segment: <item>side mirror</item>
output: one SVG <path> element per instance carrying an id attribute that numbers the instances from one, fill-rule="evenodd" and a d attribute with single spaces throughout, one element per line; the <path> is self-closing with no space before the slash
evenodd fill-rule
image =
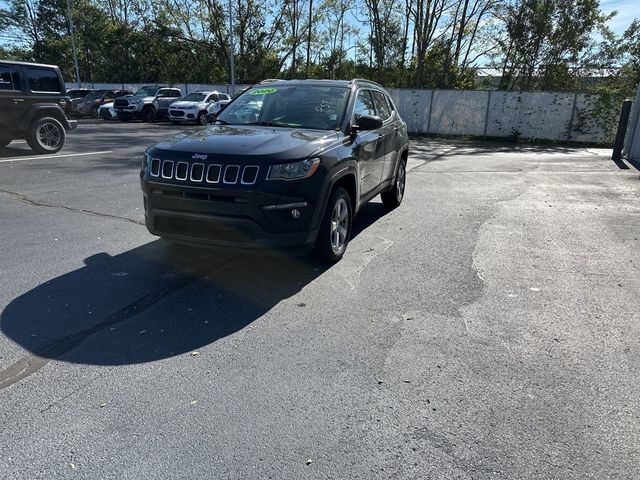
<path id="1" fill-rule="evenodd" d="M 383 123 L 381 118 L 377 116 L 366 115 L 362 115 L 357 118 L 358 124 L 357 129 L 361 131 L 365 131 L 374 130 L 382 127 Z"/>
<path id="2" fill-rule="evenodd" d="M 366 115 L 361 115 L 356 117 L 357 125 L 352 125 L 350 133 L 350 137 L 351 141 L 355 140 L 359 131 L 368 131 L 377 129 L 382 127 L 383 123 L 380 117 L 376 116 Z"/>

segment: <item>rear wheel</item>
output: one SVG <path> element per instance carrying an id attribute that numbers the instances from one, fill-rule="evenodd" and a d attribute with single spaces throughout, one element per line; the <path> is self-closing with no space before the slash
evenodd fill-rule
<path id="1" fill-rule="evenodd" d="M 332 193 L 325 212 L 316 244 L 316 253 L 321 257 L 331 262 L 338 262 L 343 256 L 349 243 L 352 227 L 352 208 L 351 200 L 348 193 L 345 189 L 338 187 Z"/>
<path id="2" fill-rule="evenodd" d="M 49 154 L 58 152 L 64 145 L 66 138 L 66 133 L 63 126 L 57 119 L 50 117 L 45 117 L 36 120 L 30 127 L 26 137 L 27 142 L 34 151 L 44 154 Z"/>
<path id="3" fill-rule="evenodd" d="M 381 198 L 384 205 L 389 210 L 397 208 L 401 203 L 404 197 L 406 182 L 406 159 L 402 158 L 399 165 L 394 185 L 389 191 L 381 193 Z"/>

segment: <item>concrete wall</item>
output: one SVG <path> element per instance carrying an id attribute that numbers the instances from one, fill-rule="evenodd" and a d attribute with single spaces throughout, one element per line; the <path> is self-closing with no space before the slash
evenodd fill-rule
<path id="1" fill-rule="evenodd" d="M 568 92 L 526 92 L 447 90 L 415 90 L 393 89 L 389 92 L 412 133 L 513 138 L 612 144 L 617 122 L 617 111 L 605 116 L 596 106 L 597 96 L 588 94 Z"/>
<path id="2" fill-rule="evenodd" d="M 634 102 L 633 102 L 628 130 L 625 138 L 625 142 L 623 150 L 623 156 L 640 163 L 640 85 L 639 85 L 637 94 Z"/>
<path id="3" fill-rule="evenodd" d="M 389 89 L 391 96 L 411 133 L 502 138 L 515 137 L 524 139 L 613 144 L 618 116 L 617 111 L 605 115 L 597 104 L 598 96 L 583 93 L 563 92 L 518 92 L 498 91 Z M 229 85 L 181 84 L 171 84 L 186 93 L 199 90 L 216 90 L 229 93 Z M 95 88 L 113 88 L 135 90 L 146 84 L 90 84 Z M 73 88 L 75 84 L 68 84 L 66 88 Z M 238 90 L 246 85 L 236 85 Z"/>

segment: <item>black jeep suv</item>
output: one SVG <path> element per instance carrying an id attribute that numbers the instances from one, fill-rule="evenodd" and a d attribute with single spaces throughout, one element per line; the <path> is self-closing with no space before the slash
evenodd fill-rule
<path id="1" fill-rule="evenodd" d="M 8 145 L 12 140 L 24 138 L 32 149 L 39 153 L 55 153 L 64 146 L 67 131 L 76 127 L 78 122 L 68 120 L 67 116 L 71 108 L 71 99 L 67 96 L 63 78 L 57 66 L 18 62 L 0 61 L 0 148 Z"/>
<path id="2" fill-rule="evenodd" d="M 153 234 L 180 242 L 220 247 L 285 248 L 309 251 L 315 246 L 317 253 L 334 262 L 343 256 L 350 238 L 353 217 L 364 203 L 381 193 L 383 204 L 390 209 L 399 206 L 404 196 L 408 150 L 407 130 L 387 92 L 379 85 L 370 81 L 294 80 L 264 82 L 249 89 L 233 100 L 215 119 L 211 125 L 191 134 L 181 134 L 147 149 L 142 163 L 141 178 L 147 229 Z"/>

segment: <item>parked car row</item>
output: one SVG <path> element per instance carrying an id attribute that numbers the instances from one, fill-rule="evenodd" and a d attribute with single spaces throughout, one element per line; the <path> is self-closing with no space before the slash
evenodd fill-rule
<path id="1" fill-rule="evenodd" d="M 186 123 L 205 124 L 208 115 L 217 113 L 232 99 L 225 93 L 214 91 L 202 91 L 192 92 L 184 96 L 179 88 L 163 86 L 145 86 L 136 91 L 101 89 L 97 90 L 85 89 L 68 90 L 67 94 L 71 99 L 71 115 L 77 117 L 96 117 L 105 120 L 119 119 L 125 121 L 138 119 L 146 122 L 150 122 L 162 118 L 167 118 L 176 124 Z"/>

